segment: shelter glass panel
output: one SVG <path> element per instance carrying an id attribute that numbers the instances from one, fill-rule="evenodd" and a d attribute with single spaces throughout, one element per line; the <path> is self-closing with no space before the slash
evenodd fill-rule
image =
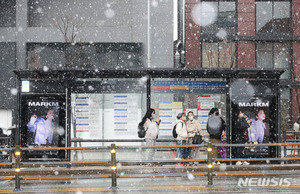
<path id="1" fill-rule="evenodd" d="M 211 108 L 216 107 L 218 108 L 220 113 L 224 120 L 226 116 L 226 82 L 221 79 L 181 79 L 153 79 L 151 83 L 151 105 L 156 111 L 156 117 L 159 117 L 161 120 L 159 138 L 172 138 L 172 131 L 176 118 L 177 114 L 184 112 L 186 114 L 190 111 L 192 111 L 200 123 L 201 129 L 206 135 L 208 138 L 208 134 L 206 129 L 206 125 L 208 117 L 208 114 Z"/>
<path id="2" fill-rule="evenodd" d="M 138 124 L 141 120 L 142 114 L 146 109 L 146 85 L 144 79 L 82 79 L 77 81 L 72 94 L 72 125 L 71 138 L 91 139 L 138 139 L 137 132 L 137 128 Z M 83 143 L 83 146 L 96 145 L 102 143 Z"/>

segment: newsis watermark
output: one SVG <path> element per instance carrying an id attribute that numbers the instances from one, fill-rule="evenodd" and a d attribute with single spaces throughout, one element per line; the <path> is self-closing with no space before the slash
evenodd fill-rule
<path id="1" fill-rule="evenodd" d="M 270 178 L 239 178 L 238 182 L 238 186 L 257 187 L 274 186 L 278 186 L 287 187 L 291 185 L 291 179 L 293 178 L 279 178 L 274 177 Z"/>

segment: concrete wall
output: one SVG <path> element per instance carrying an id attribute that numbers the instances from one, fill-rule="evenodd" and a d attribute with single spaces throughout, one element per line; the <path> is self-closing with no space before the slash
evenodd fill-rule
<path id="1" fill-rule="evenodd" d="M 147 0 L 66 0 L 62 1 L 58 0 L 47 1 L 41 0 L 16 0 L 16 27 L 0 27 L 0 42 L 16 42 L 17 58 L 17 67 L 22 68 L 27 68 L 26 53 L 26 43 L 31 42 L 64 42 L 64 38 L 59 30 L 53 26 L 53 21 L 61 16 L 68 16 L 76 20 L 76 18 L 82 18 L 82 25 L 78 29 L 78 34 L 75 41 L 88 42 L 141 42 L 144 46 L 144 63 L 147 64 L 147 6 Z M 150 1 L 151 23 L 151 67 L 164 67 L 173 68 L 173 0 L 164 0 L 162 1 Z"/>
<path id="2" fill-rule="evenodd" d="M 59 30 L 53 26 L 53 19 L 56 20 L 61 16 L 68 16 L 76 21 L 78 17 L 83 21 L 78 29 L 78 34 L 75 41 L 80 42 L 92 43 L 115 42 L 126 42 L 124 43 L 137 42 L 143 44 L 143 64 L 147 67 L 147 4 L 148 0 L 53 0 L 49 1 L 41 0 L 13 0 L 6 4 L 1 1 L 0 40 L 1 45 L 0 62 L 2 75 L 0 79 L 1 83 L 0 87 L 1 91 L 0 98 L 3 103 L 0 104 L 0 108 L 16 109 L 13 97 L 10 93 L 10 89 L 15 87 L 15 79 L 12 69 L 27 69 L 27 43 L 65 42 L 63 36 Z M 150 1 L 151 24 L 150 35 L 151 33 L 150 44 L 151 51 L 150 56 L 151 68 L 160 67 L 173 68 L 173 0 L 163 0 L 159 1 Z"/>
<path id="3" fill-rule="evenodd" d="M 143 49 L 142 61 L 144 66 L 148 68 L 147 18 L 147 0 L 53 0 L 49 1 L 41 0 L 11 0 L 0 2 L 0 66 L 1 72 L 0 83 L 0 109 L 3 110 L 0 116 L 9 114 L 7 125 L 16 124 L 15 115 L 15 111 L 17 110 L 16 95 L 12 95 L 11 90 L 16 88 L 16 79 L 12 71 L 15 69 L 28 69 L 27 52 L 27 43 L 36 43 L 65 42 L 63 36 L 59 30 L 53 26 L 53 18 L 57 20 L 61 16 L 68 16 L 76 21 L 76 18 L 82 18 L 82 24 L 77 28 L 78 34 L 75 41 L 79 42 L 94 43 L 117 43 L 121 42 L 128 43 L 142 43 Z M 150 1 L 150 22 L 151 26 L 150 33 L 150 45 L 151 50 L 150 55 L 150 68 L 161 67 L 173 68 L 173 0 L 161 0 L 159 1 Z"/>
<path id="4" fill-rule="evenodd" d="M 15 77 L 13 72 L 11 71 L 16 68 L 15 51 L 15 44 L 13 43 L 6 43 L 0 42 L 0 67 L 1 71 L 0 82 L 0 100 L 1 98 L 0 107 L 0 126 L 4 126 L 6 128 L 12 126 L 13 111 L 10 109 L 12 109 L 16 108 L 17 96 L 17 89 L 15 85 Z"/>
<path id="5" fill-rule="evenodd" d="M 10 109 L 16 106 L 17 91 L 16 85 L 16 81 L 14 73 L 12 72 L 15 68 L 16 70 L 15 48 L 15 43 L 6 43 L 0 42 L 0 67 L 1 71 L 0 82 L 0 98 L 1 100 L 0 105 L 0 109 Z"/>

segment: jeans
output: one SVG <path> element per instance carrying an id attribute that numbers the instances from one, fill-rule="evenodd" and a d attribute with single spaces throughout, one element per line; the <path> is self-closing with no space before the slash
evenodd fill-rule
<path id="1" fill-rule="evenodd" d="M 153 160 L 154 158 L 155 149 L 153 148 L 147 148 L 146 151 L 146 160 Z M 157 139 L 146 139 L 146 146 L 155 146 L 156 140 Z"/>
<path id="2" fill-rule="evenodd" d="M 177 148 L 176 157 L 177 158 L 187 159 L 189 154 L 189 148 L 187 147 L 179 147 L 181 148 Z M 187 145 L 187 144 L 186 140 L 178 140 L 177 143 L 177 145 Z"/>
<path id="3" fill-rule="evenodd" d="M 189 151 L 189 159 L 199 159 L 200 151 L 200 147 L 195 147 L 191 148 L 190 146 Z M 188 143 L 189 145 L 193 145 L 192 143 L 193 137 L 189 137 L 188 139 Z"/>

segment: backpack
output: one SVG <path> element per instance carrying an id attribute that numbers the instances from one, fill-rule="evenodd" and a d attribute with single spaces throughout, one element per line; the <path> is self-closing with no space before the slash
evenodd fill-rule
<path id="1" fill-rule="evenodd" d="M 146 134 L 146 131 L 144 127 L 142 122 L 141 121 L 138 125 L 138 137 L 140 138 L 144 138 Z"/>
<path id="2" fill-rule="evenodd" d="M 220 139 L 221 138 L 222 130 L 224 130 L 224 124 L 220 116 L 213 115 L 211 116 L 210 116 L 207 122 L 207 130 L 211 137 Z"/>
<path id="3" fill-rule="evenodd" d="M 177 138 L 178 135 L 176 131 L 176 127 L 178 123 L 175 125 L 174 126 L 172 132 L 174 138 Z M 182 127 L 183 127 L 183 123 L 181 122 L 182 123 Z"/>

